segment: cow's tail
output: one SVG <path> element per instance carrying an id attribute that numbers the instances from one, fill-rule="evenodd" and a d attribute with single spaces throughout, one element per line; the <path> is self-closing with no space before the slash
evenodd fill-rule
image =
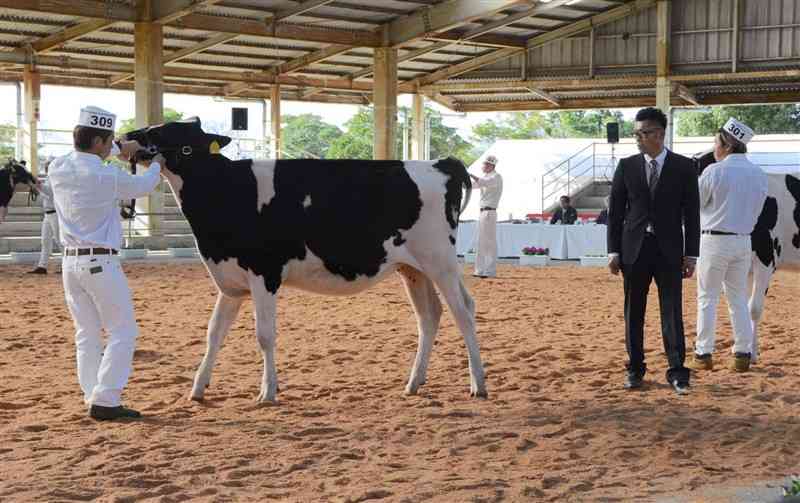
<path id="1" fill-rule="evenodd" d="M 463 163 L 460 163 L 463 169 L 464 175 L 461 181 L 461 185 L 463 188 L 465 193 L 465 197 L 464 201 L 459 210 L 459 219 L 461 214 L 465 211 L 470 201 L 471 196 L 472 192 L 472 183 L 468 173 L 466 167 Z"/>

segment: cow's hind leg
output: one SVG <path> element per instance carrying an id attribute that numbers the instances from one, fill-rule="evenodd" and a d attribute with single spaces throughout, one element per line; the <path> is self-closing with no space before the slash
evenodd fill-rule
<path id="1" fill-rule="evenodd" d="M 405 392 L 410 395 L 416 394 L 419 386 L 425 384 L 429 361 L 442 312 L 442 307 L 432 281 L 418 270 L 409 266 L 402 266 L 398 270 L 404 282 L 408 296 L 414 308 L 418 323 L 418 346 L 416 356 Z"/>
<path id="2" fill-rule="evenodd" d="M 207 345 L 206 352 L 195 376 L 191 396 L 191 400 L 202 401 L 204 393 L 210 382 L 212 370 L 218 353 L 231 326 L 237 315 L 243 301 L 243 297 L 233 297 L 227 296 L 220 292 L 217 298 L 216 304 L 208 326 L 207 335 Z"/>
<path id="3" fill-rule="evenodd" d="M 754 363 L 758 361 L 759 355 L 759 348 L 758 325 L 763 314 L 764 304 L 770 280 L 773 274 L 773 268 L 770 266 L 766 266 L 754 255 L 752 270 L 752 279 L 753 283 L 749 303 L 749 307 L 752 325 L 753 337 L 753 341 L 751 353 L 751 362 Z"/>
<path id="4" fill-rule="evenodd" d="M 251 282 L 251 291 L 253 296 L 256 333 L 257 340 L 263 356 L 264 366 L 260 393 L 256 401 L 262 403 L 275 403 L 278 384 L 275 360 L 276 324 L 276 312 L 277 292 L 273 294 L 267 290 L 261 277 L 255 277 Z"/>
<path id="5" fill-rule="evenodd" d="M 474 302 L 462 282 L 460 268 L 452 267 L 435 277 L 434 282 L 445 299 L 449 308 L 464 339 L 468 354 L 471 387 L 470 392 L 471 396 L 483 398 L 488 398 L 484 377 L 484 371 L 480 356 L 476 333 Z"/>

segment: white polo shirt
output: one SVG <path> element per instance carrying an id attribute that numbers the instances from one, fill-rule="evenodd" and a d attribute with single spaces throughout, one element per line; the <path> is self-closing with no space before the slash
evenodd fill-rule
<path id="1" fill-rule="evenodd" d="M 744 234 L 752 233 L 767 197 L 768 185 L 767 175 L 747 158 L 745 154 L 730 154 L 720 162 L 710 165 L 703 173 L 699 180 L 701 229 Z"/>
<path id="2" fill-rule="evenodd" d="M 497 209 L 502 194 L 503 186 L 502 177 L 496 171 L 492 171 L 474 182 L 474 185 L 481 189 L 480 206 L 481 208 L 488 207 Z"/>

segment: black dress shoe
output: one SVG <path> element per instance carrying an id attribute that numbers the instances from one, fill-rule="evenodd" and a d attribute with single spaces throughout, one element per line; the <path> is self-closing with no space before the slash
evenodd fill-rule
<path id="1" fill-rule="evenodd" d="M 679 395 L 685 395 L 689 394 L 689 383 L 680 381 L 676 379 L 671 382 L 674 391 Z"/>
<path id="2" fill-rule="evenodd" d="M 636 374 L 628 373 L 624 384 L 624 388 L 629 390 L 634 389 L 638 389 L 642 387 L 643 383 L 643 376 Z"/>
<path id="3" fill-rule="evenodd" d="M 139 418 L 142 416 L 138 411 L 121 406 L 111 407 L 92 405 L 89 412 L 90 417 L 96 420 L 111 420 L 123 418 Z"/>
<path id="4" fill-rule="evenodd" d="M 46 268 L 40 267 L 36 267 L 34 270 L 28 271 L 28 274 L 46 274 L 48 273 Z"/>

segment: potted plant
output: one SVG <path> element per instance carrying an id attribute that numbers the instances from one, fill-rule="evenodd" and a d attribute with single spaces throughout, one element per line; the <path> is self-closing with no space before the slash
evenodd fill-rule
<path id="1" fill-rule="evenodd" d="M 782 486 L 782 490 L 783 496 L 782 502 L 793 503 L 800 502 L 800 475 L 795 475 L 789 479 L 789 482 L 787 486 Z"/>
<path id="2" fill-rule="evenodd" d="M 464 255 L 464 259 L 465 263 L 472 264 L 470 263 L 475 263 L 476 255 L 474 248 L 470 248 Z"/>
<path id="3" fill-rule="evenodd" d="M 607 255 L 589 254 L 591 255 L 580 256 L 580 265 L 586 267 L 604 267 L 608 265 L 608 259 Z"/>
<path id="4" fill-rule="evenodd" d="M 530 266 L 545 266 L 549 264 L 549 248 L 541 248 L 533 246 L 522 248 L 522 254 L 519 260 L 519 265 Z"/>

